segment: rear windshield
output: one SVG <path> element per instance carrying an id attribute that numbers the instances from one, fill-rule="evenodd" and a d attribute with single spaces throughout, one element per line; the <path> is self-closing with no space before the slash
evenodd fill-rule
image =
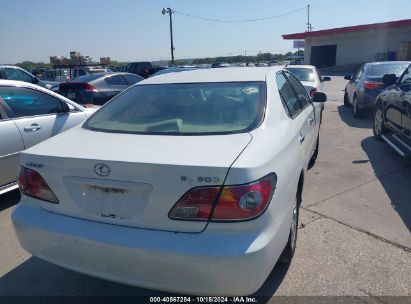
<path id="1" fill-rule="evenodd" d="M 308 68 L 286 68 L 286 70 L 287 70 L 291 73 L 300 81 L 313 82 L 315 81 L 315 77 L 312 69 Z"/>
<path id="2" fill-rule="evenodd" d="M 198 83 L 176 84 L 139 85 L 131 88 L 113 99 L 100 110 L 87 120 L 83 127 L 92 130 L 108 132 L 147 134 L 190 135 L 225 134 L 247 132 L 258 126 L 262 119 L 265 107 L 265 82 L 225 82 L 223 83 Z"/>
<path id="3" fill-rule="evenodd" d="M 408 66 L 410 64 L 404 63 L 400 63 L 398 64 L 382 64 L 370 65 L 369 69 L 368 70 L 368 74 L 375 77 L 379 76 L 381 77 L 386 74 L 394 74 L 398 77 L 402 75 L 402 74 Z"/>

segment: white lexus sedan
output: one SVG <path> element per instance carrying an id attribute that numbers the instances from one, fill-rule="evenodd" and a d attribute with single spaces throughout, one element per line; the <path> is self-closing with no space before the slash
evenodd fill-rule
<path id="1" fill-rule="evenodd" d="M 315 102 L 325 102 L 325 93 L 315 93 L 311 99 L 303 86 L 291 73 L 278 67 L 266 68 L 234 68 L 198 70 L 166 74 L 144 80 L 121 93 L 95 113 L 82 125 L 55 137 L 22 153 L 19 181 L 22 198 L 12 215 L 15 231 L 22 246 L 35 256 L 66 268 L 100 278 L 142 287 L 187 294 L 210 295 L 246 295 L 255 292 L 267 278 L 279 258 L 285 262 L 290 262 L 295 250 L 298 224 L 298 212 L 307 167 L 317 156 L 318 146 L 320 109 Z"/>

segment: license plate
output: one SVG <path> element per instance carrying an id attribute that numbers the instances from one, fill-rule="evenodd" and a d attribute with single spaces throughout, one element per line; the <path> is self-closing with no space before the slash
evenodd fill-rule
<path id="1" fill-rule="evenodd" d="M 76 94 L 72 92 L 68 92 L 70 93 L 67 93 L 67 98 L 72 99 L 74 99 L 76 96 Z"/>

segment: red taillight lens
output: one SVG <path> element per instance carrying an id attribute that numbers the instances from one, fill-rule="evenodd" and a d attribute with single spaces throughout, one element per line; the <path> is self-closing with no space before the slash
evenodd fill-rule
<path id="1" fill-rule="evenodd" d="M 255 218 L 262 214 L 268 207 L 276 186 L 276 178 L 275 174 L 271 174 L 255 182 L 246 185 L 230 186 L 218 187 L 212 187 L 194 188 L 184 195 L 177 203 L 170 212 L 170 218 L 175 219 L 207 220 L 216 221 L 231 221 L 246 220 Z"/>
<path id="2" fill-rule="evenodd" d="M 21 166 L 19 174 L 19 184 L 21 192 L 26 195 L 39 199 L 53 203 L 57 203 L 59 202 L 57 198 L 45 181 L 39 173 L 33 170 L 22 167 Z"/>
<path id="3" fill-rule="evenodd" d="M 313 97 L 315 92 L 317 92 L 317 89 L 313 88 L 314 89 L 311 89 L 309 93 L 310 97 Z"/>
<path id="4" fill-rule="evenodd" d="M 173 208 L 170 212 L 170 217 L 174 219 L 185 219 L 208 220 L 210 217 L 211 211 L 214 203 L 220 191 L 220 187 L 203 187 L 201 188 L 195 188 L 186 193 L 178 202 Z"/>
<path id="5" fill-rule="evenodd" d="M 85 90 L 88 91 L 95 92 L 99 92 L 99 90 L 95 87 L 87 83 L 85 83 L 84 86 Z"/>
<path id="6" fill-rule="evenodd" d="M 363 85 L 364 88 L 370 90 L 375 90 L 381 88 L 383 85 L 384 84 L 380 82 L 366 81 L 365 81 Z"/>

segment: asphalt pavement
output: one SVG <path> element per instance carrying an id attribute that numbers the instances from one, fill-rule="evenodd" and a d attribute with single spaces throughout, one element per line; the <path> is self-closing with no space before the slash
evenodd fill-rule
<path id="1" fill-rule="evenodd" d="M 373 139 L 371 116 L 360 120 L 352 118 L 351 109 L 343 107 L 342 96 L 346 81 L 338 75 L 325 85 L 328 95 L 320 135 L 320 149 L 316 164 L 306 174 L 296 254 L 289 267 L 277 264 L 265 284 L 255 295 L 269 298 L 273 296 L 353 296 L 361 302 L 364 296 L 372 299 L 381 303 L 384 296 L 411 296 L 411 161 L 402 158 L 386 144 Z M 11 212 L 19 197 L 18 191 L 0 196 L 0 295 L 163 295 L 167 293 L 118 284 L 76 273 L 53 265 L 31 256 L 20 247 L 13 231 L 10 218 Z"/>

